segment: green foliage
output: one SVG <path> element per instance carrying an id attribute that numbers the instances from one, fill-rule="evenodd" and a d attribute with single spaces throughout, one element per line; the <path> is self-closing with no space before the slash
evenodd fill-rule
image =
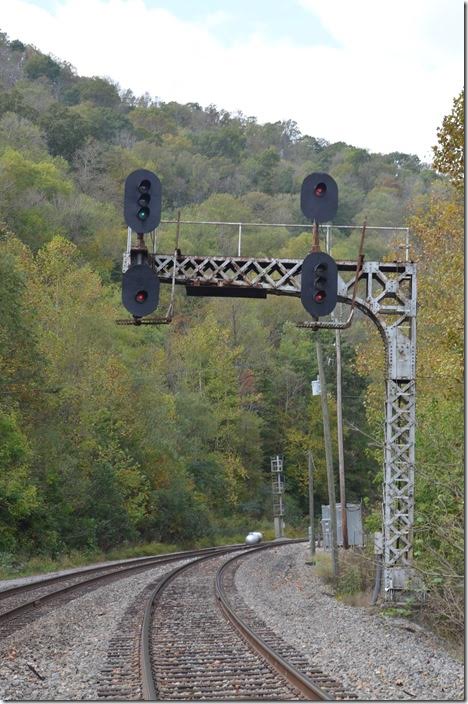
<path id="1" fill-rule="evenodd" d="M 36 487 L 30 483 L 30 466 L 31 454 L 29 445 L 25 436 L 19 426 L 18 418 L 12 413 L 4 413 L 0 412 L 0 551 L 13 551 L 21 541 L 21 537 L 18 533 L 18 527 L 34 510 L 37 506 L 38 500 Z"/>
<path id="2" fill-rule="evenodd" d="M 339 585 L 338 590 L 340 595 L 346 595 L 353 594 L 357 593 L 361 591 L 361 582 L 359 569 L 357 567 L 353 567 L 349 569 L 344 573 L 340 575 Z"/>
<path id="3" fill-rule="evenodd" d="M 437 130 L 438 144 L 433 147 L 434 155 L 434 159 L 433 164 L 435 169 L 444 174 L 447 174 L 450 180 L 459 191 L 463 193 L 464 183 L 464 88 L 453 102 L 453 108 L 451 114 L 444 117 L 441 127 Z"/>
<path id="4" fill-rule="evenodd" d="M 85 121 L 80 115 L 70 109 L 60 105 L 55 104 L 42 115 L 40 124 L 45 131 L 49 150 L 52 155 L 57 156 L 61 156 L 70 161 L 78 149 L 84 145 L 86 139 L 91 133 Z"/>
<path id="5" fill-rule="evenodd" d="M 346 603 L 357 604 L 362 601 L 368 605 L 370 592 L 374 585 L 375 573 L 375 563 L 371 551 L 367 549 L 351 548 L 345 551 L 340 551 L 339 569 L 339 573 L 336 585 L 336 591 L 337 597 Z"/>
<path id="6" fill-rule="evenodd" d="M 411 616 L 413 612 L 410 608 L 398 607 L 387 607 L 382 611 L 382 615 L 386 617 L 395 618 L 407 618 Z"/>
<path id="7" fill-rule="evenodd" d="M 36 53 L 29 58 L 25 64 L 24 69 L 25 75 L 32 80 L 42 77 L 46 77 L 52 82 L 57 80 L 61 72 L 61 66 L 50 57 L 39 53 Z"/>
<path id="8" fill-rule="evenodd" d="M 246 145 L 246 138 L 240 125 L 234 123 L 219 128 L 194 134 L 192 138 L 195 150 L 199 151 L 206 156 L 210 157 L 223 156 L 238 162 Z"/>
<path id="9" fill-rule="evenodd" d="M 120 98 L 117 86 L 102 78 L 98 77 L 92 77 L 90 78 L 81 78 L 76 85 L 80 97 L 80 101 L 88 101 L 102 108 L 112 108 L 120 105 Z"/>
<path id="10" fill-rule="evenodd" d="M 163 540 L 180 541 L 186 543 L 204 537 L 211 537 L 213 532 L 209 511 L 203 499 L 190 491 L 185 477 L 176 476 L 170 487 L 159 490 L 155 496 L 156 512 L 154 527 L 155 535 Z"/>
<path id="11" fill-rule="evenodd" d="M 64 175 L 53 160 L 49 158 L 45 161 L 37 163 L 26 159 L 23 154 L 8 147 L 1 156 L 2 178 L 5 195 L 15 202 L 16 209 L 18 209 L 18 193 L 23 194 L 30 189 L 37 189 L 47 200 L 59 194 L 66 194 L 71 191 L 71 183 L 65 179 Z"/>
<path id="12" fill-rule="evenodd" d="M 44 132 L 39 127 L 29 120 L 13 112 L 5 112 L 0 120 L 0 153 L 6 151 L 13 144 L 15 148 L 29 158 L 35 161 L 48 157 L 47 147 Z"/>
<path id="13" fill-rule="evenodd" d="M 129 328 L 114 325 L 122 315 L 120 296 L 121 254 L 125 241 L 122 202 L 123 182 L 130 171 L 142 167 L 157 171 L 163 186 L 163 219 L 173 219 L 180 207 L 182 220 L 304 223 L 303 229 L 248 226 L 243 231 L 243 254 L 303 258 L 311 246 L 310 227 L 299 210 L 300 181 L 313 170 L 330 170 L 340 187 L 339 221 L 344 224 L 403 225 L 413 198 L 419 205 L 417 229 L 423 270 L 423 350 L 419 362 L 423 370 L 448 368 L 451 382 L 460 384 L 462 351 L 458 299 L 440 305 L 430 283 L 451 271 L 455 287 L 462 289 L 463 264 L 459 255 L 459 211 L 439 201 L 450 195 L 447 184 L 413 155 L 396 153 L 384 155 L 302 134 L 292 120 L 261 125 L 253 118 L 195 104 L 163 103 L 146 96 L 137 97 L 105 79 L 78 77 L 70 66 L 2 35 L 0 61 L 0 216 L 7 226 L 0 229 L 0 298 L 3 304 L 0 331 L 0 541 L 6 567 L 13 569 L 30 554 L 57 558 L 62 554 L 95 556 L 119 547 L 124 557 L 136 542 L 200 544 L 240 540 L 254 527 L 271 536 L 270 456 L 285 453 L 287 526 L 300 534 L 308 510 L 306 449 L 313 449 L 316 468 L 316 510 L 328 500 L 319 398 L 311 397 L 310 382 L 317 374 L 313 337 L 294 327 L 305 316 L 298 301 L 275 296 L 265 301 L 188 299 L 178 290 L 173 326 Z M 462 568 L 461 531 L 460 396 L 444 388 L 432 405 L 427 391 L 418 409 L 418 461 L 423 466 L 417 486 L 418 516 L 416 547 L 421 566 L 429 572 L 441 556 L 451 580 L 436 573 L 433 593 L 452 587 Z M 371 511 L 380 493 L 380 449 L 368 448 L 368 434 L 380 437 L 382 385 L 382 351 L 359 319 L 342 341 L 346 471 L 349 501 L 366 498 Z M 179 244 L 184 253 L 237 254 L 238 226 L 203 227 L 183 224 Z M 344 230 L 334 237 L 333 252 L 337 258 L 356 259 L 360 232 Z M 323 335 L 332 420 L 336 401 L 333 335 Z M 165 225 L 158 230 L 158 251 L 173 251 L 175 227 Z M 365 258 L 378 258 L 387 250 L 385 241 L 369 237 Z M 358 574 L 350 568 L 344 591 L 354 590 Z M 161 310 L 168 304 L 168 287 L 161 287 Z M 437 315 L 427 316 L 427 309 L 438 305 Z"/>
<path id="14" fill-rule="evenodd" d="M 7 92 L 0 92 L 0 115 L 10 112 L 35 122 L 38 118 L 38 110 L 33 108 L 28 105 L 20 91 L 15 88 Z"/>

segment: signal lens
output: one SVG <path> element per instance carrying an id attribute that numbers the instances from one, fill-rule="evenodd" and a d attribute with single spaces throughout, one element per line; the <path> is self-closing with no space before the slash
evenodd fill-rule
<path id="1" fill-rule="evenodd" d="M 135 301 L 139 303 L 144 303 L 146 300 L 148 296 L 148 294 L 146 291 L 142 290 L 140 292 L 139 290 L 135 296 Z"/>
<path id="2" fill-rule="evenodd" d="M 314 298 L 315 302 L 319 303 L 323 302 L 326 298 L 326 292 L 322 290 L 319 290 L 314 296 Z"/>
<path id="3" fill-rule="evenodd" d="M 316 185 L 314 192 L 317 197 L 322 197 L 326 194 L 327 188 L 326 184 L 322 182 Z"/>
<path id="4" fill-rule="evenodd" d="M 147 193 L 143 193 L 138 199 L 138 203 L 141 207 L 142 206 L 148 205 L 151 199 L 150 195 Z"/>
<path id="5" fill-rule="evenodd" d="M 146 193 L 150 190 L 151 186 L 151 182 L 147 179 L 143 179 L 140 183 L 138 187 L 139 192 L 142 193 Z"/>
<path id="6" fill-rule="evenodd" d="M 137 214 L 138 219 L 141 221 L 145 221 L 148 217 L 150 213 L 150 211 L 148 207 L 141 207 Z"/>

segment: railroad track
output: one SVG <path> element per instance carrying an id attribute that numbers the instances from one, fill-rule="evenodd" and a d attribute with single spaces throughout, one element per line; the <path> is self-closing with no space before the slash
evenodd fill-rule
<path id="1" fill-rule="evenodd" d="M 143 623 L 140 653 L 140 665 L 142 676 L 141 697 L 146 700 L 265 700 L 269 701 L 351 699 L 356 697 L 316 667 L 311 667 L 301 655 L 270 630 L 247 607 L 235 589 L 234 574 L 238 563 L 221 556 L 204 556 L 199 559 L 177 568 L 160 580 L 149 595 Z M 248 554 L 273 546 L 264 545 L 249 550 Z M 119 693 L 115 690 L 107 695 Z"/>
<path id="2" fill-rule="evenodd" d="M 208 548 L 201 550 L 194 550 L 116 562 L 112 564 L 85 568 L 63 575 L 48 577 L 26 584 L 14 586 L 0 591 L 0 638 L 3 638 L 49 612 L 50 610 L 59 608 L 69 601 L 113 581 L 173 562 L 196 558 L 203 554 L 209 555 L 244 549 L 245 545 L 232 545 L 232 546 Z"/>
<path id="3" fill-rule="evenodd" d="M 295 651 L 270 630 L 247 606 L 235 588 L 235 571 L 240 561 L 229 553 L 242 551 L 242 556 L 280 545 L 276 542 L 248 549 L 245 545 L 235 545 L 142 558 L 89 568 L 0 591 L 0 637 L 5 636 L 99 586 L 164 565 L 165 574 L 157 573 L 123 613 L 109 642 L 107 661 L 101 669 L 98 693 L 99 699 L 128 700 L 253 700 L 314 700 L 356 698 L 317 668 L 311 666 Z M 169 563 L 185 561 L 173 569 Z"/>
<path id="4" fill-rule="evenodd" d="M 292 683 L 306 698 L 345 699 L 356 699 L 358 695 L 347 690 L 336 680 L 327 674 L 317 665 L 313 665 L 295 648 L 287 643 L 266 625 L 245 602 L 235 585 L 235 574 L 244 555 L 240 559 L 236 556 L 229 558 L 218 571 L 216 578 L 216 594 L 221 606 L 227 617 L 241 634 L 258 649 L 271 664 L 280 671 L 284 671 L 285 675 Z M 311 682 L 318 691 L 319 697 L 313 697 L 309 687 Z"/>

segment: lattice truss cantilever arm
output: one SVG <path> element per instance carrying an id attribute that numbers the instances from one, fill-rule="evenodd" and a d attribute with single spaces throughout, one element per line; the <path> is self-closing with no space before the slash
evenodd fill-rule
<path id="1" fill-rule="evenodd" d="M 290 259 L 208 256 L 185 255 L 174 258 L 173 254 L 156 254 L 153 258 L 153 264 L 161 282 L 171 283 L 175 266 L 175 284 L 206 287 L 249 289 L 261 290 L 268 294 L 300 296 L 302 260 Z M 401 325 L 408 315 L 413 315 L 415 311 L 415 302 L 413 296 L 413 284 L 414 264 L 406 262 L 390 262 L 386 263 L 368 262 L 363 265 L 359 280 L 357 300 L 362 311 L 380 320 L 381 316 L 396 315 L 401 320 L 393 320 L 392 324 Z M 337 262 L 340 279 L 338 292 L 340 301 L 349 302 L 352 296 L 356 272 L 356 262 Z M 387 325 L 382 317 L 382 326 Z"/>
<path id="2" fill-rule="evenodd" d="M 399 591 L 409 588 L 408 580 L 412 577 L 411 565 L 413 537 L 414 502 L 415 387 L 416 341 L 416 268 L 412 262 L 365 262 L 358 277 L 355 306 L 375 322 L 384 341 L 386 356 L 385 456 L 383 498 L 384 576 L 386 597 L 392 599 Z M 208 256 L 180 256 L 155 254 L 152 262 L 161 282 L 172 283 L 175 274 L 175 284 L 205 288 L 248 289 L 270 295 L 300 296 L 302 260 L 263 258 Z M 351 304 L 357 269 L 357 262 L 337 261 L 339 277 L 338 301 Z"/>

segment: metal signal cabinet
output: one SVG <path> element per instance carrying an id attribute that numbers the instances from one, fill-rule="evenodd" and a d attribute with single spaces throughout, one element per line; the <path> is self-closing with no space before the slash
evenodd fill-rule
<path id="1" fill-rule="evenodd" d="M 364 535 L 362 525 L 361 504 L 346 503 L 346 507 L 348 534 L 348 542 L 350 546 L 364 546 Z M 331 547 L 329 530 L 330 516 L 330 508 L 328 504 L 321 507 L 322 513 L 322 529 L 324 540 L 324 546 L 327 550 Z M 337 539 L 337 545 L 343 546 L 342 521 L 341 503 L 336 503 Z"/>

